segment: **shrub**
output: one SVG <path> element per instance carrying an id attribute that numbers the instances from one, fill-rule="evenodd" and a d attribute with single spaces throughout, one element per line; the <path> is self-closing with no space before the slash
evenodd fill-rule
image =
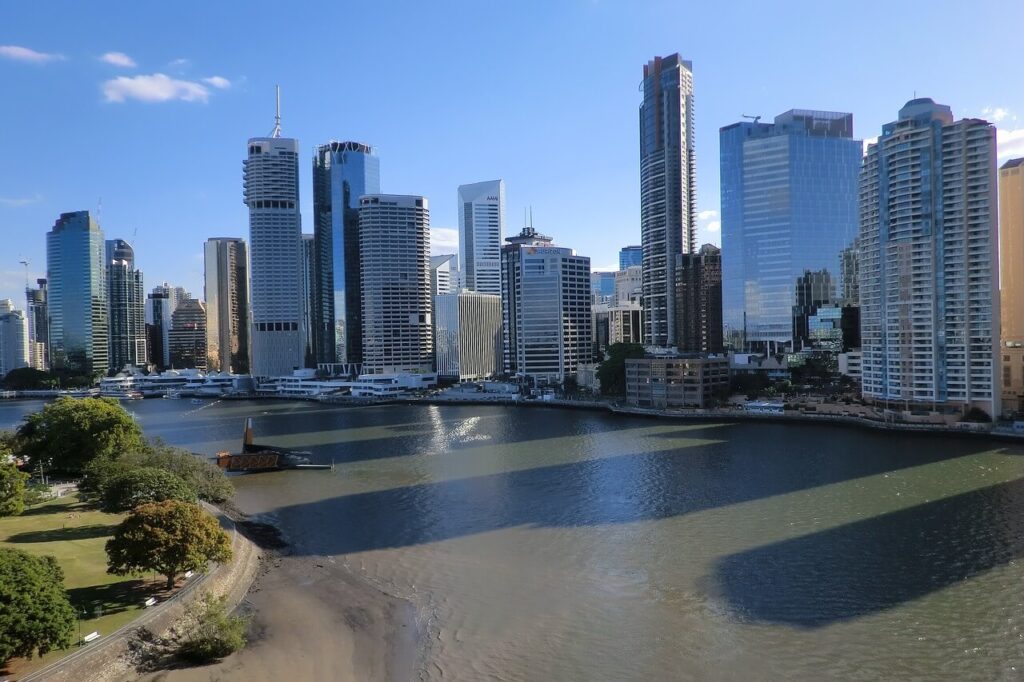
<path id="1" fill-rule="evenodd" d="M 227 611 L 226 597 L 215 597 L 208 592 L 189 607 L 185 621 L 184 631 L 178 651 L 180 657 L 195 663 L 208 663 L 225 657 L 244 647 L 246 643 L 246 631 L 249 621 L 246 617 L 232 615 Z"/>
<path id="2" fill-rule="evenodd" d="M 65 591 L 62 572 L 55 559 L 49 556 L 35 557 L 23 551 L 0 547 L 0 664 L 16 656 L 30 657 L 35 653 L 44 654 L 51 650 L 68 646 L 71 642 L 76 616 Z"/>

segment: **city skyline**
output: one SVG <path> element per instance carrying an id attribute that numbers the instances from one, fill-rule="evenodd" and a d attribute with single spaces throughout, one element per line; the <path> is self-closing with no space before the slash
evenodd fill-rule
<path id="1" fill-rule="evenodd" d="M 827 8 L 820 13 L 820 31 L 764 31 L 764 16 L 742 10 L 684 9 L 658 2 L 627 10 L 598 3 L 569 3 L 552 9 L 541 26 L 527 9 L 502 8 L 503 22 L 458 18 L 483 28 L 473 40 L 496 47 L 481 63 L 466 64 L 466 47 L 437 47 L 435 32 L 452 29 L 423 7 L 404 6 L 419 28 L 390 36 L 354 37 L 345 47 L 355 69 L 368 68 L 382 51 L 430 48 L 415 94 L 425 96 L 423 111 L 412 117 L 388 95 L 364 106 L 339 108 L 342 95 L 322 92 L 317 73 L 305 73 L 300 64 L 327 61 L 339 47 L 286 40 L 281 52 L 263 55 L 242 40 L 253 19 L 227 15 L 228 8 L 207 8 L 193 35 L 178 36 L 174 45 L 146 40 L 128 29 L 143 19 L 165 21 L 159 8 L 138 8 L 113 16 L 68 6 L 68 21 L 54 27 L 33 7 L 11 8 L 7 44 L 29 50 L 0 50 L 0 73 L 17 105 L 0 112 L 5 130 L 17 130 L 0 171 L 0 230 L 8 240 L 0 267 L 0 296 L 22 301 L 26 271 L 17 262 L 27 258 L 29 282 L 44 275 L 44 234 L 56 214 L 90 209 L 108 237 L 131 241 L 149 281 L 168 281 L 198 292 L 202 281 L 202 244 L 209 235 L 247 236 L 244 208 L 237 206 L 237 148 L 249 134 L 265 129 L 275 83 L 281 83 L 289 134 L 300 139 L 300 203 L 308 230 L 312 227 L 311 149 L 328 139 L 363 139 L 381 149 L 388 162 L 389 191 L 410 191 L 429 197 L 434 208 L 434 250 L 454 250 L 457 224 L 456 186 L 485 177 L 504 177 L 508 187 L 509 234 L 516 232 L 523 207 L 533 205 L 536 226 L 582 245 L 598 270 L 615 269 L 618 248 L 639 242 L 638 162 L 635 150 L 637 63 L 676 51 L 692 62 L 698 96 L 696 127 L 698 242 L 721 243 L 712 227 L 718 222 L 717 129 L 744 114 L 765 115 L 795 106 L 853 112 L 856 138 L 872 138 L 890 117 L 892 108 L 917 93 L 949 103 L 965 116 L 986 116 L 1000 128 L 999 162 L 1024 151 L 1024 125 L 1016 120 L 1024 99 L 988 67 L 1024 14 L 1022 7 L 984 7 L 956 20 L 939 11 L 914 21 L 920 32 L 939 34 L 947 26 L 986 34 L 987 42 L 955 47 L 946 60 L 917 65 L 911 74 L 893 74 L 882 69 L 902 48 L 885 45 L 846 64 L 793 58 L 857 38 L 870 28 L 871 12 Z M 464 66 L 475 75 L 501 73 L 507 95 L 494 101 L 468 101 L 448 80 Z M 758 66 L 772 83 L 750 71 L 749 60 L 698 28 L 724 26 L 754 49 L 773 47 Z M 546 66 L 586 51 L 599 62 L 570 81 L 535 78 Z M 104 141 L 102 153 L 90 152 L 91 173 L 82 174 L 75 164 L 52 164 L 52 158 L 75 153 L 98 134 Z M 162 160 L 142 175 L 130 161 L 143 143 L 160 147 Z M 286 28 L 312 21 L 308 8 L 285 17 Z M 604 202 L 563 202 L 567 193 L 612 199 Z M 527 29 L 538 39 L 528 51 L 516 46 Z M 208 36 L 230 25 L 223 50 Z M 199 6 L 184 5 L 172 17 L 199 15 Z M 566 128 L 570 107 L 589 111 Z M 319 23 L 341 9 L 320 7 L 315 14 Z M 611 50 L 596 50 L 614 30 L 618 39 Z M 371 8 L 348 8 L 354 18 L 373 16 Z M 550 150 L 545 164 L 534 164 L 539 147 Z M 403 67 L 397 59 L 380 67 L 388 74 Z M 950 78 L 960 69 L 983 77 Z M 188 143 L 157 144 L 172 136 Z M 438 144 L 449 149 L 438 164 Z M 72 97 L 76 107 L 57 106 Z"/>

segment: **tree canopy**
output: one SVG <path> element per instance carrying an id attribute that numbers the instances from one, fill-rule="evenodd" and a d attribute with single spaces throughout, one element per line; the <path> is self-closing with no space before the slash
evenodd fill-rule
<path id="1" fill-rule="evenodd" d="M 47 405 L 40 411 L 27 416 L 17 433 L 19 441 L 18 454 L 28 459 L 32 466 L 41 461 L 53 469 L 72 474 L 79 474 L 89 462 L 100 456 L 115 457 L 143 447 L 143 436 L 140 428 L 116 400 L 104 398 L 91 398 L 77 399 L 63 397 Z"/>
<path id="2" fill-rule="evenodd" d="M 53 556 L 35 557 L 23 551 L 0 547 L 0 650 L 0 662 L 5 662 L 13 657 L 27 657 L 70 645 L 76 617 L 65 591 L 62 572 Z"/>
<path id="3" fill-rule="evenodd" d="M 185 502 L 196 502 L 197 498 L 191 487 L 180 477 L 169 471 L 153 467 L 141 467 L 124 472 L 114 477 L 104 489 L 102 496 L 102 505 L 103 511 L 114 513 L 129 511 L 143 504 L 168 500 L 177 500 Z"/>
<path id="4" fill-rule="evenodd" d="M 209 561 L 224 563 L 232 558 L 231 541 L 216 520 L 194 504 L 172 500 L 140 505 L 124 519 L 106 545 L 109 573 L 121 575 L 154 571 L 167 577 L 167 589 L 173 588 L 175 576 L 185 571 L 205 571 Z"/>
<path id="5" fill-rule="evenodd" d="M 5 450 L 0 446 L 0 517 L 7 516 L 13 516 L 21 514 L 24 510 L 26 481 L 30 476 L 18 470 L 13 462 L 4 461 Z"/>
<path id="6" fill-rule="evenodd" d="M 625 360 L 630 359 L 643 358 L 645 354 L 642 344 L 615 343 L 610 345 L 607 349 L 607 358 L 597 367 L 597 375 L 600 382 L 601 392 L 606 395 L 622 395 L 626 393 Z"/>
<path id="7" fill-rule="evenodd" d="M 214 503 L 221 503 L 231 498 L 234 491 L 233 486 L 222 470 L 210 461 L 184 450 L 168 446 L 160 442 L 145 444 L 140 448 L 116 457 L 106 456 L 95 459 L 85 467 L 81 488 L 92 496 L 102 498 L 106 487 L 117 477 L 132 470 L 142 468 L 157 468 L 171 473 L 183 479 L 198 499 Z"/>

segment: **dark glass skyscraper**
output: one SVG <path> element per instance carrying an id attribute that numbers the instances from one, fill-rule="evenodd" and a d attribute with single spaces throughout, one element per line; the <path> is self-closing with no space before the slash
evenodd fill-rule
<path id="1" fill-rule="evenodd" d="M 723 349 L 723 339 L 721 314 L 722 306 L 721 250 L 711 244 L 705 244 L 695 253 L 678 255 L 676 269 L 676 346 L 681 353 L 721 353 Z"/>
<path id="2" fill-rule="evenodd" d="M 837 273 L 840 252 L 854 241 L 858 228 L 858 180 L 863 144 L 852 137 L 852 113 L 791 110 L 776 117 L 774 123 L 740 122 L 720 129 L 723 274 L 723 321 L 730 338 L 741 337 L 747 349 L 775 351 L 793 346 L 794 286 L 806 270 Z"/>
<path id="3" fill-rule="evenodd" d="M 148 354 L 145 321 L 145 297 L 142 272 L 135 268 L 134 251 L 130 244 L 121 238 L 105 241 L 106 272 L 109 308 L 108 317 L 109 339 L 109 369 L 119 371 L 127 365 L 142 367 L 148 364 Z"/>
<path id="4" fill-rule="evenodd" d="M 379 160 L 371 146 L 355 142 L 331 142 L 318 147 L 313 163 L 314 225 L 316 272 L 315 301 L 312 324 L 314 328 L 313 353 L 318 363 L 362 363 L 362 336 L 359 238 L 359 198 L 364 195 L 380 193 L 380 177 Z"/>
<path id="5" fill-rule="evenodd" d="M 675 54 L 667 57 L 657 57 L 643 67 L 643 101 L 639 109 L 640 139 L 641 237 L 643 254 L 644 343 L 665 347 L 676 344 L 675 269 L 678 255 L 696 251 L 695 168 L 694 147 L 692 63 Z"/>

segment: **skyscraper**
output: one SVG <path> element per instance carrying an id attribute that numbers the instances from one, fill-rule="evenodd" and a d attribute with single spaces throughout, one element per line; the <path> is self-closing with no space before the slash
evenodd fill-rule
<path id="1" fill-rule="evenodd" d="M 170 336 L 169 334 L 171 366 L 177 369 L 191 368 L 207 370 L 207 333 L 206 326 L 207 314 L 202 301 L 190 298 L 180 302 L 172 314 Z"/>
<path id="2" fill-rule="evenodd" d="M 793 347 L 794 284 L 805 271 L 827 270 L 836 276 L 841 251 L 852 243 L 857 234 L 857 180 L 862 154 L 862 143 L 852 138 L 853 114 L 834 112 L 791 110 L 776 117 L 773 123 L 744 121 L 720 129 L 723 293 L 723 321 L 732 339 L 734 334 L 748 351 L 773 352 Z"/>
<path id="3" fill-rule="evenodd" d="M 1 299 L 0 304 L 0 381 L 13 370 L 29 366 L 29 325 L 25 313 L 20 310 L 15 310 L 11 299 Z"/>
<path id="4" fill-rule="evenodd" d="M 460 381 L 484 379 L 500 373 L 502 369 L 501 346 L 502 341 L 501 322 L 501 297 L 464 290 L 438 294 L 434 298 L 436 371 L 439 377 Z"/>
<path id="5" fill-rule="evenodd" d="M 538 233 L 531 227 L 525 227 L 519 235 L 507 238 L 501 253 L 502 275 L 502 320 L 504 367 L 506 373 L 530 378 L 540 384 L 564 382 L 566 376 L 575 375 L 581 363 L 589 362 L 592 355 L 592 330 L 590 258 L 576 255 L 572 249 L 554 246 L 551 238 Z"/>
<path id="6" fill-rule="evenodd" d="M 843 306 L 859 306 L 859 249 L 855 239 L 854 243 L 840 252 L 839 263 L 840 284 L 839 299 Z"/>
<path id="7" fill-rule="evenodd" d="M 147 339 L 145 321 L 145 297 L 142 272 L 135 268 L 134 251 L 129 243 L 121 239 L 114 239 L 105 241 L 108 299 L 109 355 L 109 366 L 112 370 L 119 371 L 128 365 L 143 367 L 148 364 Z"/>
<path id="8" fill-rule="evenodd" d="M 1002 394 L 1004 409 L 1009 412 L 1019 412 L 1024 404 L 1024 157 L 1007 161 L 999 170 L 999 243 L 1001 314 Z"/>
<path id="9" fill-rule="evenodd" d="M 359 198 L 364 195 L 380 193 L 380 161 L 371 146 L 356 142 L 331 142 L 317 147 L 313 165 L 314 228 L 316 259 L 316 304 L 312 309 L 314 326 L 313 351 L 318 363 L 359 363 L 362 359 L 361 297 L 359 263 Z"/>
<path id="10" fill-rule="evenodd" d="M 166 369 L 171 367 L 170 345 L 170 333 L 173 313 L 180 303 L 192 298 L 190 294 L 181 287 L 173 287 L 166 282 L 153 288 L 152 293 L 148 295 L 145 308 L 147 338 L 149 349 L 150 361 L 160 369 Z"/>
<path id="11" fill-rule="evenodd" d="M 103 234 L 98 224 L 87 211 L 62 213 L 47 236 L 48 305 L 50 317 L 51 365 L 58 368 L 66 368 L 91 375 L 104 375 L 108 368 L 108 307 L 104 261 L 105 249 Z"/>
<path id="12" fill-rule="evenodd" d="M 250 138 L 248 142 L 248 156 L 244 164 L 244 201 L 249 208 L 252 330 L 252 375 L 260 377 L 283 376 L 304 365 L 306 347 L 302 322 L 302 287 L 301 220 L 299 202 L 299 140 L 281 137 L 279 105 L 275 126 L 269 137 Z"/>
<path id="13" fill-rule="evenodd" d="M 505 190 L 504 181 L 500 179 L 458 186 L 459 233 L 459 269 L 462 274 L 464 287 L 469 290 L 496 295 L 501 293 L 501 272 L 500 257 L 505 218 Z"/>
<path id="14" fill-rule="evenodd" d="M 207 348 L 208 370 L 244 374 L 249 372 L 249 326 L 248 263 L 247 246 L 242 238 L 209 238 L 204 246 Z"/>
<path id="15" fill-rule="evenodd" d="M 642 266 L 643 260 L 643 251 L 642 246 L 637 245 L 623 247 L 619 253 L 619 270 L 624 270 L 629 267 L 636 266 Z"/>
<path id="16" fill-rule="evenodd" d="M 362 330 L 363 371 L 367 373 L 427 373 L 433 370 L 433 345 L 431 316 L 429 211 L 427 199 L 420 196 L 390 195 L 367 195 L 360 198 L 359 221 L 360 266 L 362 297 Z"/>
<path id="17" fill-rule="evenodd" d="M 37 288 L 26 287 L 26 314 L 29 326 L 29 340 L 30 366 L 41 371 L 49 371 L 49 316 L 47 302 L 47 281 L 44 277 L 37 280 Z"/>
<path id="18" fill-rule="evenodd" d="M 317 315 L 316 288 L 316 253 L 314 235 L 303 233 L 301 238 L 302 270 L 301 274 L 302 292 L 302 324 L 306 346 L 304 354 L 305 361 L 304 366 L 308 368 L 316 367 L 317 362 L 313 347 L 313 336 L 316 330 L 316 323 L 314 319 Z"/>
<path id="19" fill-rule="evenodd" d="M 695 253 L 677 255 L 676 271 L 676 344 L 678 351 L 686 353 L 719 353 L 723 351 L 721 267 L 721 250 L 711 244 L 705 244 Z"/>
<path id="20" fill-rule="evenodd" d="M 643 254 L 643 278 L 644 338 L 645 344 L 666 347 L 675 345 L 676 315 L 674 302 L 676 255 L 696 251 L 696 198 L 694 145 L 692 64 L 675 54 L 666 57 L 657 57 L 643 67 L 643 101 L 640 107 L 640 162 L 641 238 Z"/>
<path id="21" fill-rule="evenodd" d="M 993 418 L 999 416 L 998 335 L 1000 315 L 996 275 L 997 261 L 995 130 L 988 122 L 975 119 L 954 120 L 950 108 L 923 97 L 909 101 L 899 112 L 898 120 L 885 125 L 876 144 L 869 145 L 860 178 L 860 286 L 863 365 L 862 387 L 865 398 L 928 407 L 980 408 Z"/>
<path id="22" fill-rule="evenodd" d="M 831 273 L 826 269 L 818 271 L 805 271 L 803 275 L 797 279 L 795 287 L 795 300 L 791 316 L 793 328 L 793 351 L 799 351 L 811 346 L 809 321 L 817 313 L 819 308 L 826 306 L 833 306 L 836 301 L 836 291 Z"/>

